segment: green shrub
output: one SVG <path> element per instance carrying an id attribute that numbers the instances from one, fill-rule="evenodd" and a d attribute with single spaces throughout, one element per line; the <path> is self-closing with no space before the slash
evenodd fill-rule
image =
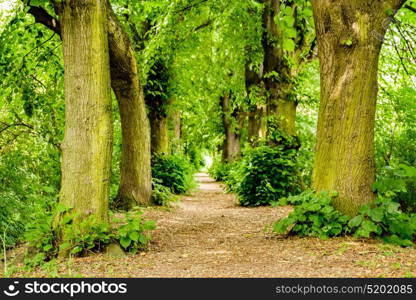
<path id="1" fill-rule="evenodd" d="M 231 168 L 231 164 L 222 162 L 220 158 L 215 158 L 211 166 L 208 170 L 209 175 L 215 180 L 217 181 L 221 181 L 225 182 Z"/>
<path id="2" fill-rule="evenodd" d="M 337 236 L 344 234 L 347 230 L 348 217 L 335 210 L 331 204 L 333 197 L 337 195 L 327 193 L 315 194 L 310 191 L 305 192 L 305 193 L 282 200 L 281 204 L 293 203 L 296 205 L 293 212 L 290 213 L 287 217 L 280 220 L 275 224 L 273 230 L 279 234 L 290 234 L 302 236 L 310 236 L 322 238 L 327 238 Z"/>
<path id="3" fill-rule="evenodd" d="M 58 247 L 56 244 L 56 234 L 53 228 L 53 214 L 50 210 L 42 213 L 35 214 L 32 220 L 26 225 L 24 234 L 23 238 L 28 244 L 29 248 L 33 249 L 37 252 L 35 257 L 30 262 L 36 265 L 42 261 L 48 261 L 54 257 L 56 257 L 58 253 Z"/>
<path id="4" fill-rule="evenodd" d="M 170 188 L 167 187 L 161 184 L 161 180 L 159 180 L 155 178 L 153 178 L 152 185 L 153 188 L 152 193 L 152 203 L 162 206 L 169 206 L 172 202 L 177 200 L 177 197 L 171 192 Z"/>
<path id="5" fill-rule="evenodd" d="M 246 151 L 241 162 L 234 174 L 233 180 L 237 186 L 233 189 L 237 192 L 240 204 L 244 206 L 254 206 L 267 205 L 291 194 L 294 194 L 300 191 L 299 178 L 295 161 L 296 157 L 296 149 L 288 149 L 283 145 L 276 146 L 262 146 Z"/>
<path id="6" fill-rule="evenodd" d="M 75 225 L 73 222 L 75 216 L 69 212 L 69 210 L 58 204 L 53 211 L 35 219 L 27 225 L 24 239 L 28 244 L 29 248 L 35 251 L 36 255 L 28 261 L 33 265 L 53 259 L 61 252 L 67 253 L 74 256 L 84 256 L 89 253 L 94 253 L 102 251 L 106 246 L 112 243 L 117 243 L 128 252 L 135 253 L 140 249 L 144 249 L 150 240 L 151 236 L 148 232 L 156 227 L 154 221 L 143 221 L 142 217 L 142 212 L 138 211 L 126 213 L 124 221 L 111 223 L 97 221 L 93 216 L 88 217 Z M 63 214 L 58 227 L 60 240 L 58 238 L 58 234 L 53 225 L 56 214 Z"/>
<path id="7" fill-rule="evenodd" d="M 25 229 L 25 224 L 35 215 L 43 213 L 48 204 L 54 203 L 58 192 L 59 173 L 56 169 L 56 164 L 49 165 L 37 157 L 30 156 L 30 152 L 16 150 L 4 153 L 0 157 L 0 236 L 5 236 L 5 243 L 7 247 L 14 245 L 21 240 Z M 50 158 L 51 154 L 46 153 L 39 151 L 45 156 L 43 159 Z"/>
<path id="8" fill-rule="evenodd" d="M 387 242 L 403 246 L 413 246 L 413 242 L 416 237 L 416 214 L 411 215 L 403 212 L 400 208 L 400 204 L 390 199 L 379 196 L 373 204 L 366 205 L 360 208 L 359 215 L 351 219 L 348 224 L 351 230 L 356 237 L 363 237 L 367 238 L 371 237 L 380 238 Z"/>
<path id="9" fill-rule="evenodd" d="M 190 145 L 185 148 L 185 150 L 186 156 L 189 157 L 189 160 L 195 170 L 199 170 L 206 165 L 204 160 L 202 151 L 199 149 L 194 145 Z"/>
<path id="10" fill-rule="evenodd" d="M 382 171 L 377 181 L 374 185 L 374 190 L 380 195 L 385 198 L 390 198 L 400 204 L 403 211 L 410 213 L 416 213 L 416 168 L 411 166 L 401 164 L 396 167 L 385 167 Z"/>
<path id="11" fill-rule="evenodd" d="M 191 164 L 185 157 L 177 155 L 171 155 L 159 154 L 152 157 L 152 174 L 153 178 L 159 180 L 159 183 L 169 188 L 175 194 L 181 194 L 185 193 L 193 187 L 193 169 Z"/>
<path id="12" fill-rule="evenodd" d="M 284 205 L 291 204 L 295 205 L 294 210 L 286 217 L 276 222 L 273 228 L 274 232 L 281 234 L 290 234 L 302 236 L 310 236 L 326 238 L 348 234 L 363 238 L 375 238 L 380 239 L 386 242 L 402 246 L 413 246 L 416 238 L 416 214 L 406 214 L 400 208 L 400 204 L 388 198 L 385 198 L 379 195 L 375 202 L 361 207 L 358 215 L 351 219 L 334 209 L 331 204 L 333 198 L 336 194 L 331 195 L 327 193 L 316 194 L 312 191 L 306 191 L 299 195 L 281 199 L 276 205 Z"/>
<path id="13" fill-rule="evenodd" d="M 71 255 L 78 256 L 85 256 L 89 253 L 101 252 L 111 241 L 113 237 L 111 233 L 110 226 L 108 223 L 96 221 L 98 220 L 92 216 L 85 218 L 78 224 L 76 226 L 72 224 L 72 217 L 68 214 L 59 227 L 62 229 L 63 242 L 59 246 L 59 251 L 68 251 Z"/>
<path id="14" fill-rule="evenodd" d="M 115 237 L 122 247 L 127 251 L 131 253 L 136 253 L 139 249 L 144 249 L 152 237 L 147 232 L 151 230 L 154 230 L 156 226 L 154 221 L 143 221 L 141 216 L 143 212 L 137 211 L 139 212 L 130 212 L 125 215 L 125 223 L 116 229 Z"/>

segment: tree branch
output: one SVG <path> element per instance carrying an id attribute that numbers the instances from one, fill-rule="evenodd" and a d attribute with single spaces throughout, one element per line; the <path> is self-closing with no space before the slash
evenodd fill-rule
<path id="1" fill-rule="evenodd" d="M 413 12 L 414 13 L 416 13 L 416 8 L 413 7 L 408 4 L 403 7 Z"/>
<path id="2" fill-rule="evenodd" d="M 61 28 L 60 23 L 57 19 L 52 16 L 44 9 L 40 7 L 32 6 L 31 5 L 27 13 L 29 13 L 35 18 L 36 22 L 40 23 L 44 25 L 48 28 L 53 31 L 60 36 L 61 36 Z"/>

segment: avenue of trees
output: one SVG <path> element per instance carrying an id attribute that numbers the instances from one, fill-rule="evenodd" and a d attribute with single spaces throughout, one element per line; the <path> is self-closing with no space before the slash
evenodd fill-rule
<path id="1" fill-rule="evenodd" d="M 227 0 L 162 0 L 140 1 L 118 0 L 34 0 L 10 1 L 0 0 L 0 189 L 0 228 L 7 236 L 6 244 L 11 246 L 20 241 L 24 231 L 30 241 L 48 238 L 46 253 L 57 247 L 56 253 L 65 254 L 68 248 L 77 254 L 84 247 L 97 248 L 97 243 L 77 242 L 76 247 L 67 243 L 75 240 L 74 233 L 96 224 L 109 223 L 111 210 L 128 211 L 138 206 L 161 204 L 157 197 L 169 199 L 171 193 L 184 193 L 191 185 L 192 172 L 203 168 L 206 156 L 214 160 L 209 172 L 239 196 L 240 204 L 250 206 L 275 204 L 282 199 L 296 205 L 296 195 L 316 201 L 330 192 L 330 213 L 338 219 L 319 219 L 309 223 L 289 216 L 290 222 L 307 227 L 293 229 L 301 235 L 308 235 L 307 226 L 340 228 L 324 234 L 331 236 L 347 233 L 346 224 L 363 236 L 387 236 L 405 246 L 416 237 L 416 92 L 416 2 L 412 0 Z M 137 250 L 134 242 L 145 244 L 148 238 L 141 233 L 153 226 L 142 222 L 137 234 L 123 235 L 125 228 L 112 232 L 102 229 L 102 234 L 112 234 L 108 243 L 117 241 L 124 249 Z M 31 234 L 27 220 L 38 220 L 44 214 L 49 216 L 53 233 Z M 277 232 L 284 233 L 288 227 L 281 224 Z"/>

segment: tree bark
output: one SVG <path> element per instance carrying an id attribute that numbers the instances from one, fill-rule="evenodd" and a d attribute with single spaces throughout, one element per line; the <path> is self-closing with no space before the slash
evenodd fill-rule
<path id="1" fill-rule="evenodd" d="M 263 16 L 263 22 L 265 29 L 263 41 L 263 47 L 265 52 L 264 59 L 264 74 L 269 74 L 264 80 L 265 87 L 269 94 L 269 98 L 267 104 L 267 117 L 273 117 L 278 126 L 281 131 L 290 135 L 296 135 L 295 128 L 296 110 L 297 104 L 289 99 L 293 86 L 290 82 L 298 73 L 292 74 L 293 70 L 287 64 L 284 51 L 277 41 L 281 40 L 281 33 L 275 22 L 275 18 L 279 13 L 281 4 L 281 0 L 264 0 L 265 6 Z M 269 75 L 273 72 L 279 73 L 279 79 Z"/>
<path id="2" fill-rule="evenodd" d="M 378 61 L 383 39 L 391 18 L 386 14 L 389 10 L 394 11 L 399 8 L 403 1 L 395 0 L 370 1 L 354 0 L 347 0 L 337 1 L 336 6 L 332 0 L 313 0 L 314 15 L 317 33 L 320 64 L 321 82 L 321 100 L 318 120 L 316 153 L 313 177 L 313 185 L 316 191 L 336 191 L 340 194 L 334 201 L 334 206 L 343 213 L 351 216 L 356 215 L 360 206 L 372 202 L 375 196 L 371 188 L 375 178 L 374 145 L 374 124 L 378 86 L 377 78 L 378 74 Z"/>
<path id="3" fill-rule="evenodd" d="M 170 122 L 172 126 L 173 130 L 173 139 L 170 146 L 170 152 L 173 153 L 180 153 L 181 151 L 182 126 L 181 113 L 181 112 L 178 108 L 174 108 L 170 115 Z"/>
<path id="4" fill-rule="evenodd" d="M 173 118 L 172 116 L 173 121 L 174 133 L 174 137 L 176 141 L 180 141 L 182 134 L 182 128 L 181 111 L 179 110 L 175 110 L 173 113 Z"/>
<path id="5" fill-rule="evenodd" d="M 236 160 L 240 156 L 241 152 L 240 140 L 241 138 L 240 130 L 241 126 L 241 121 L 238 117 L 238 112 L 234 111 L 231 106 L 231 100 L 229 95 L 226 95 L 221 98 L 220 104 L 222 109 L 223 115 L 223 123 L 225 136 L 222 149 L 222 161 L 225 162 L 230 163 Z"/>
<path id="6" fill-rule="evenodd" d="M 151 128 L 151 152 L 155 154 L 162 154 L 160 153 L 169 154 L 169 140 L 168 122 L 167 116 L 159 115 L 155 114 L 151 114 L 150 118 Z"/>
<path id="7" fill-rule="evenodd" d="M 266 105 L 258 102 L 257 98 L 264 97 L 264 87 L 262 79 L 263 74 L 263 66 L 261 66 L 260 71 L 256 71 L 249 68 L 251 67 L 246 62 L 245 71 L 245 84 L 247 95 L 251 98 L 250 101 L 252 107 L 249 109 L 247 126 L 248 138 L 249 143 L 253 146 L 256 146 L 258 142 L 262 139 L 266 138 L 267 129 L 266 114 Z"/>
<path id="8" fill-rule="evenodd" d="M 273 119 L 277 124 L 279 129 L 284 133 L 292 136 L 296 136 L 296 116 L 297 102 L 289 99 L 290 97 L 290 92 L 285 92 L 285 89 L 280 88 L 278 89 L 272 88 L 276 84 L 271 83 L 268 90 L 269 90 L 271 94 L 267 107 L 267 117 L 273 117 Z M 291 89 L 288 90 L 291 91 Z"/>
<path id="9" fill-rule="evenodd" d="M 302 8 L 296 4 L 296 1 L 268 0 L 262 0 L 265 5 L 263 15 L 263 25 L 265 29 L 263 38 L 264 58 L 264 82 L 266 89 L 270 94 L 267 106 L 268 117 L 274 117 L 275 121 L 282 132 L 294 136 L 296 135 L 295 125 L 297 104 L 292 95 L 295 84 L 295 80 L 305 63 L 310 60 L 313 56 L 315 45 L 314 32 L 312 31 L 309 23 L 298 16 Z M 283 43 L 284 34 L 281 28 L 277 26 L 275 19 L 279 14 L 281 10 L 282 4 L 291 6 L 295 20 L 295 26 L 297 33 L 295 49 L 289 52 L 284 50 Z"/>
<path id="10" fill-rule="evenodd" d="M 109 10 L 108 20 L 109 32 L 108 38 L 110 53 L 111 85 L 114 91 L 119 104 L 122 130 L 122 142 L 121 165 L 120 167 L 121 177 L 120 185 L 117 197 L 115 201 L 115 207 L 122 209 L 128 209 L 137 205 L 150 205 L 152 188 L 151 184 L 150 141 L 150 131 L 149 120 L 147 115 L 143 91 L 137 69 L 137 62 L 129 38 L 117 20 L 116 16 L 112 10 L 110 5 L 107 1 L 107 6 Z"/>
<path id="11" fill-rule="evenodd" d="M 62 181 L 59 202 L 70 209 L 76 214 L 74 222 L 78 222 L 87 216 L 92 215 L 99 221 L 107 221 L 109 197 L 109 180 L 111 164 L 112 134 L 112 120 L 109 60 L 106 16 L 108 11 L 102 0 L 67 0 L 62 3 L 61 14 L 61 19 L 65 73 L 65 133 L 62 145 Z"/>
<path id="12" fill-rule="evenodd" d="M 253 109 L 249 112 L 248 123 L 248 139 L 251 145 L 253 146 L 257 145 L 258 142 L 266 137 L 267 127 L 266 120 L 265 122 L 266 113 L 266 109 L 265 105 L 256 105 L 254 109 Z"/>
<path id="13" fill-rule="evenodd" d="M 119 22 L 108 1 L 107 0 L 108 37 L 110 60 L 111 84 L 118 100 L 122 126 L 122 148 L 120 172 L 121 172 L 121 179 L 118 196 L 115 202 L 115 207 L 128 208 L 135 205 L 150 205 L 151 188 L 150 145 L 150 128 L 145 106 L 142 87 L 141 87 L 137 70 L 137 63 L 128 37 Z M 36 22 L 43 24 L 50 29 L 62 37 L 60 21 L 49 15 L 47 11 L 40 7 L 29 6 L 28 12 L 35 17 Z M 58 2 L 54 8 L 58 13 L 62 10 Z"/>

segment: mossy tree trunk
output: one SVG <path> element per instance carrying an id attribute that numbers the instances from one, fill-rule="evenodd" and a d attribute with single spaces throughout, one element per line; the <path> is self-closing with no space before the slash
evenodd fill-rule
<path id="1" fill-rule="evenodd" d="M 305 20 L 301 18 L 297 18 L 299 8 L 295 1 L 287 3 L 281 0 L 263 0 L 264 5 L 263 18 L 264 34 L 263 38 L 264 58 L 264 85 L 269 94 L 269 98 L 267 104 L 267 115 L 271 122 L 276 122 L 278 127 L 282 132 L 292 136 L 296 135 L 295 125 L 297 102 L 292 97 L 295 80 L 304 65 L 313 55 L 315 45 L 314 40 L 314 33 L 310 28 L 310 24 L 305 24 Z M 284 30 L 275 24 L 281 10 L 282 4 L 291 5 L 295 22 L 294 28 L 298 37 L 293 40 L 296 44 L 293 51 L 286 51 L 284 48 Z"/>
<path id="2" fill-rule="evenodd" d="M 288 81 L 292 79 L 290 75 L 290 68 L 287 64 L 284 51 L 279 43 L 279 39 L 281 40 L 282 34 L 276 24 L 275 19 L 280 10 L 281 0 L 264 0 L 265 5 L 263 15 L 263 22 L 265 30 L 263 41 L 263 47 L 265 52 L 264 61 L 264 70 L 265 76 L 264 81 L 265 87 L 269 94 L 269 98 L 267 102 L 267 117 L 271 120 L 277 122 L 279 129 L 283 132 L 291 135 L 295 135 L 296 102 L 290 101 L 289 96 L 291 90 L 291 86 Z M 279 73 L 279 78 L 270 74 L 273 73 Z"/>
<path id="3" fill-rule="evenodd" d="M 135 55 L 128 37 L 119 23 L 116 16 L 107 1 L 107 6 L 109 9 L 108 21 L 109 27 L 110 65 L 111 69 L 111 84 L 119 104 L 122 132 L 122 143 L 121 164 L 120 168 L 121 178 L 118 194 L 115 203 L 115 207 L 123 209 L 128 209 L 137 205 L 150 205 L 152 188 L 151 185 L 151 176 L 150 127 L 145 104 L 143 89 L 140 83 Z"/>
<path id="4" fill-rule="evenodd" d="M 117 199 L 116 200 L 116 206 L 127 208 L 137 204 L 144 205 L 150 204 L 151 188 L 150 145 L 150 128 L 144 102 L 143 90 L 140 84 L 137 69 L 137 63 L 128 37 L 119 22 L 108 1 L 107 0 L 108 37 L 110 61 L 111 84 L 118 100 L 122 126 L 122 148 L 120 172 L 121 172 L 121 181 Z M 52 17 L 46 10 L 38 7 L 30 7 L 29 11 L 35 18 L 37 22 L 41 23 L 62 37 L 61 22 Z M 60 3 L 55 2 L 55 10 L 58 12 L 62 11 Z"/>
<path id="5" fill-rule="evenodd" d="M 313 4 L 319 51 L 321 82 L 321 97 L 317 133 L 317 140 L 315 164 L 313 178 L 313 186 L 318 191 L 337 191 L 339 195 L 334 202 L 334 206 L 343 213 L 352 216 L 356 214 L 361 205 L 372 202 L 375 196 L 371 188 L 375 178 L 374 145 L 374 124 L 378 86 L 377 80 L 379 55 L 383 39 L 390 21 L 389 12 L 394 12 L 402 5 L 403 1 L 397 0 L 370 1 L 356 0 L 344 0 L 335 2 L 330 0 L 314 0 Z"/>
<path id="6" fill-rule="evenodd" d="M 151 152 L 157 154 L 162 154 L 160 153 L 169 154 L 169 138 L 168 123 L 168 119 L 166 115 L 151 114 L 150 118 L 151 128 Z"/>
<path id="7" fill-rule="evenodd" d="M 271 80 L 266 79 L 266 85 L 270 94 L 270 96 L 267 107 L 267 116 L 270 120 L 270 122 L 276 122 L 279 129 L 283 133 L 288 135 L 295 136 L 296 134 L 296 111 L 298 103 L 296 101 L 289 99 L 291 98 L 290 94 L 292 90 L 293 86 L 290 84 L 282 84 L 284 83 L 277 84 Z"/>
<path id="8" fill-rule="evenodd" d="M 112 131 L 111 95 L 107 27 L 107 11 L 105 3 L 101 0 L 66 0 L 62 4 L 60 13 L 62 32 L 65 73 L 65 133 L 62 145 L 62 181 L 59 202 L 76 214 L 75 223 L 90 215 L 101 221 L 106 221 L 108 213 L 109 193 L 109 180 L 111 164 Z"/>
<path id="9" fill-rule="evenodd" d="M 175 140 L 180 141 L 180 140 L 182 136 L 182 124 L 181 111 L 179 110 L 175 110 L 173 113 L 173 118 L 172 116 L 173 124 L 174 136 Z"/>
<path id="10" fill-rule="evenodd" d="M 161 56 L 157 56 L 155 61 L 152 66 L 147 79 L 147 83 L 145 89 L 145 99 L 148 109 L 148 113 L 150 121 L 151 133 L 151 153 L 154 154 L 169 153 L 169 140 L 168 117 L 170 107 L 173 99 L 169 93 L 169 79 L 168 66 L 172 65 L 169 60 Z"/>
<path id="11" fill-rule="evenodd" d="M 261 66 L 260 71 L 252 70 L 247 62 L 245 69 L 245 85 L 247 94 L 250 99 L 251 106 L 248 111 L 247 131 L 248 137 L 248 142 L 253 146 L 257 145 L 259 141 L 266 138 L 267 126 L 266 117 L 267 117 L 266 113 L 267 109 L 265 104 L 261 103 L 260 100 L 265 97 L 264 85 L 262 81 L 262 68 Z"/>
<path id="12" fill-rule="evenodd" d="M 241 152 L 241 132 L 242 123 L 244 119 L 240 116 L 240 112 L 237 110 L 232 108 L 230 96 L 228 94 L 220 98 L 220 105 L 222 109 L 222 117 L 224 129 L 224 140 L 222 148 L 222 161 L 225 162 L 230 163 L 236 160 L 240 156 Z"/>
<path id="13" fill-rule="evenodd" d="M 177 153 L 181 152 L 182 146 L 181 140 L 182 138 L 182 122 L 181 111 L 176 107 L 172 107 L 170 114 L 169 113 L 170 117 L 169 122 L 171 126 L 173 133 L 173 138 L 170 144 L 170 149 L 169 149 L 171 153 Z"/>
<path id="14" fill-rule="evenodd" d="M 265 105 L 257 105 L 249 111 L 248 116 L 248 140 L 251 144 L 253 146 L 257 145 L 258 142 L 266 137 L 267 128 L 266 117 L 266 109 Z"/>

